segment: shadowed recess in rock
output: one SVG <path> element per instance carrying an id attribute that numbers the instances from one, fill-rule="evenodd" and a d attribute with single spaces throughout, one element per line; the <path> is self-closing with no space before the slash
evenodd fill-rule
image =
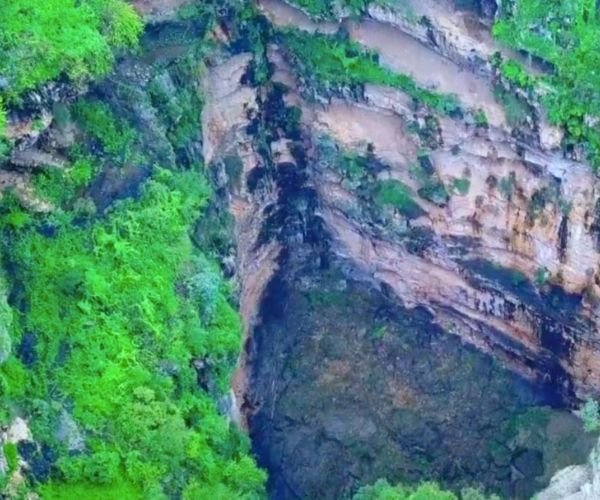
<path id="1" fill-rule="evenodd" d="M 269 470 L 271 498 L 338 498 L 351 495 L 359 485 L 384 477 L 406 482 L 432 478 L 454 488 L 476 483 L 510 498 L 528 498 L 547 482 L 551 474 L 574 458 L 584 459 L 590 448 L 590 438 L 582 435 L 577 418 L 542 405 L 555 402 L 554 395 L 542 387 L 536 387 L 499 366 L 496 362 L 443 331 L 423 307 L 409 310 L 397 305 L 369 284 L 348 279 L 343 271 L 346 265 L 332 258 L 333 267 L 322 270 L 322 259 L 298 259 L 298 252 L 290 251 L 282 274 L 269 285 L 261 310 L 262 323 L 255 331 L 249 354 L 254 358 L 251 397 L 258 410 L 251 419 L 251 433 L 259 462 Z M 567 450 L 560 443 L 572 438 L 574 445 Z"/>

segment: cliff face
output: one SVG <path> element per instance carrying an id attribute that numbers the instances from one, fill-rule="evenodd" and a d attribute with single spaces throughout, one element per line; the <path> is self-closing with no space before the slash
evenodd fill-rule
<path id="1" fill-rule="evenodd" d="M 448 192 L 448 199 L 437 203 L 426 200 L 416 200 L 423 213 L 410 222 L 412 230 L 417 228 L 429 235 L 428 245 L 418 252 L 412 251 L 391 234 L 348 216 L 353 193 L 342 186 L 339 178 L 322 172 L 324 182 L 317 182 L 323 203 L 323 216 L 333 235 L 338 250 L 366 269 L 377 280 L 390 286 L 405 305 L 425 305 L 434 312 L 439 322 L 480 348 L 494 353 L 524 375 L 548 382 L 568 395 L 572 386 L 580 396 L 598 388 L 597 323 L 597 269 L 598 255 L 594 222 L 596 181 L 586 167 L 562 160 L 559 156 L 528 149 L 518 155 L 507 136 L 448 121 L 440 124 L 441 146 L 424 160 L 445 185 L 454 186 L 457 179 L 469 179 L 468 192 Z M 399 107 L 385 90 L 370 87 L 367 91 L 370 106 L 366 109 L 357 104 L 335 103 L 316 112 L 317 130 L 333 137 L 348 148 L 360 148 L 361 140 L 372 144 L 375 154 L 390 168 L 380 175 L 401 181 L 417 192 L 421 187 L 411 174 L 410 165 L 418 162 L 416 154 L 420 144 L 408 135 L 401 119 L 387 111 Z"/>
<path id="2" fill-rule="evenodd" d="M 598 354 L 599 286 L 598 180 L 587 166 L 565 159 L 556 148 L 560 138 L 539 116 L 528 139 L 511 132 L 503 109 L 493 97 L 489 79 L 454 62 L 468 57 L 466 47 L 484 56 L 496 48 L 485 38 L 473 45 L 465 26 L 434 8 L 429 28 L 446 40 L 427 44 L 404 33 L 397 14 L 376 10 L 371 15 L 392 24 L 371 20 L 349 26 L 350 37 L 379 50 L 384 64 L 412 75 L 418 81 L 431 77 L 437 90 L 455 93 L 468 106 L 484 109 L 489 121 L 484 127 L 458 118 L 436 117 L 414 110 L 405 94 L 391 88 L 367 85 L 359 99 L 334 99 L 318 104 L 305 101 L 281 50 L 272 45 L 267 54 L 275 70 L 272 79 L 288 85 L 287 103 L 302 108 L 302 140 L 308 156 L 307 176 L 319 199 L 318 213 L 331 237 L 330 244 L 335 253 L 356 265 L 374 283 L 386 285 L 406 307 L 425 306 L 443 328 L 497 358 L 527 378 L 549 386 L 556 394 L 557 402 L 597 393 L 600 387 L 600 358 Z M 240 83 L 250 57 L 242 54 L 213 68 L 207 80 L 208 105 L 203 113 L 205 160 L 216 164 L 241 161 L 241 173 L 230 199 L 231 211 L 237 221 L 238 269 L 242 285 L 242 313 L 250 329 L 264 288 L 273 274 L 281 243 L 261 244 L 258 237 L 269 207 L 276 203 L 278 189 L 276 180 L 253 192 L 247 186 L 266 169 L 246 130 L 257 109 L 256 88 Z M 323 158 L 317 144 L 326 135 L 344 150 L 371 157 L 384 166 L 373 177 L 374 181 L 398 180 L 410 189 L 419 212 L 409 217 L 390 212 L 372 217 L 367 199 Z M 330 25 L 316 25 L 301 13 L 273 0 L 266 0 L 261 4 L 269 19 L 284 26 L 292 22 L 304 29 L 332 30 Z M 269 145 L 274 164 L 294 165 L 284 138 Z M 443 195 L 427 195 L 432 180 L 442 188 Z"/>
<path id="3" fill-rule="evenodd" d="M 442 44 L 399 29 L 386 10 L 388 24 L 381 24 L 380 10 L 370 20 L 344 25 L 350 37 L 379 52 L 383 63 L 396 71 L 411 74 L 418 83 L 458 95 L 464 107 L 484 110 L 489 122 L 477 124 L 469 112 L 451 119 L 418 107 L 401 91 L 375 84 L 322 96 L 296 73 L 290 53 L 267 36 L 264 40 L 269 76 L 257 83 L 255 62 L 249 52 L 215 60 L 203 81 L 207 104 L 203 111 L 204 157 L 235 222 L 236 268 L 246 339 L 245 348 L 233 385 L 240 411 L 233 416 L 249 429 L 259 461 L 269 471 L 271 492 L 276 498 L 337 497 L 380 477 L 407 481 L 433 477 L 455 487 L 476 483 L 511 498 L 527 498 L 547 484 L 555 470 L 583 459 L 594 440 L 582 434 L 577 418 L 565 412 L 540 409 L 540 404 L 563 408 L 600 389 L 597 327 L 598 261 L 595 176 L 587 166 L 565 159 L 558 149 L 560 133 L 545 123 L 543 114 L 531 108 L 531 118 L 515 129 L 491 89 L 492 70 L 483 62 L 470 66 L 462 47 L 471 43 L 459 29 L 465 23 L 429 24 L 446 42 Z M 338 27 L 333 23 L 317 23 L 285 4 L 264 0 L 261 7 L 272 23 L 332 34 Z M 299 123 L 289 120 L 300 109 Z M 565 451 L 563 441 L 568 438 L 573 445 Z"/>
<path id="4" fill-rule="evenodd" d="M 371 84 L 336 94 L 318 95 L 294 69 L 294 61 L 283 46 L 268 42 L 264 54 L 270 66 L 269 78 L 257 85 L 251 53 L 215 61 L 204 81 L 207 104 L 202 115 L 205 161 L 211 166 L 235 222 L 236 265 L 247 343 L 234 384 L 243 423 L 250 425 L 259 453 L 272 475 L 274 492 L 292 495 L 318 494 L 325 468 L 331 476 L 332 494 L 351 490 L 361 480 L 394 474 L 391 463 L 407 463 L 404 477 L 442 477 L 451 481 L 462 475 L 521 499 L 546 483 L 554 470 L 588 451 L 589 440 L 583 440 L 569 458 L 556 452 L 550 436 L 576 432 L 577 423 L 547 423 L 545 434 L 532 441 L 498 429 L 513 429 L 510 404 L 572 406 L 581 398 L 600 393 L 600 266 L 598 179 L 588 166 L 566 157 L 560 149 L 562 132 L 547 123 L 543 111 L 528 103 L 528 117 L 516 124 L 494 90 L 501 83 L 487 59 L 498 50 L 487 28 L 494 10 L 489 4 L 476 14 L 458 11 L 448 2 L 415 2 L 410 13 L 372 8 L 369 19 L 342 23 L 350 38 L 378 52 L 383 66 L 411 76 L 420 85 L 457 96 L 464 110 L 483 110 L 487 119 L 479 122 L 471 111 L 449 118 L 415 106 L 411 98 L 397 89 Z M 468 408 L 473 389 L 463 387 L 460 355 L 452 342 L 467 344 L 494 360 L 491 373 L 473 361 L 491 387 L 510 386 L 501 413 L 480 394 L 481 407 L 493 417 L 469 439 L 452 441 L 452 427 L 463 429 L 476 418 Z M 308 32 L 334 33 L 339 27 L 336 23 L 318 23 L 281 1 L 262 0 L 259 7 L 275 26 L 299 28 Z M 426 368 L 384 339 L 401 325 L 432 343 L 419 355 Z M 430 388 L 442 383 L 450 372 L 462 381 L 447 389 L 453 396 L 429 414 Z M 410 471 L 416 456 L 400 457 L 387 445 L 397 441 L 410 449 L 423 447 L 428 463 L 421 472 Z M 336 326 L 346 331 L 348 346 L 332 351 L 321 346 L 322 334 L 341 345 L 347 342 L 332 333 Z M 448 472 L 450 466 L 434 450 L 442 434 L 448 443 L 442 455 L 463 467 L 462 474 Z M 283 117 L 296 107 L 302 111 L 299 126 L 288 127 Z M 351 368 L 375 381 L 368 389 L 385 398 L 374 400 L 361 378 L 353 379 Z M 428 422 L 426 430 L 398 414 L 398 410 Z M 332 446 L 322 451 L 312 439 L 321 432 Z M 409 435 L 439 435 L 425 444 L 412 442 Z M 373 463 L 368 468 L 356 454 L 373 452 Z M 317 400 L 308 391 L 316 381 L 323 397 Z M 369 340 L 367 321 L 383 336 Z M 544 455 L 542 473 L 529 459 Z M 313 454 L 342 458 L 314 463 Z M 370 450 L 380 441 L 384 454 Z M 350 438 L 358 428 L 360 445 Z M 446 345 L 437 335 L 454 339 Z M 498 445 L 506 456 L 497 457 Z M 427 22 L 414 23 L 415 15 Z"/>

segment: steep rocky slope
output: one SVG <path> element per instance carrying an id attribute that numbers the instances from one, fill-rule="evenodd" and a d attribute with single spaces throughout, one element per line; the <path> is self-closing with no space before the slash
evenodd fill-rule
<path id="1" fill-rule="evenodd" d="M 349 30 L 350 36 L 379 48 L 383 63 L 421 77 L 417 63 L 440 80 L 435 85 L 456 93 L 467 108 L 477 106 L 485 110 L 490 122 L 485 126 L 445 117 L 436 117 L 433 148 L 429 137 L 423 138 L 429 113 L 415 110 L 404 93 L 390 88 L 367 85 L 358 100 L 333 98 L 323 104 L 308 103 L 299 94 L 281 51 L 273 45 L 268 53 L 275 70 L 273 78 L 292 87 L 285 100 L 302 108 L 303 139 L 311 162 L 307 170 L 319 200 L 318 213 L 330 233 L 332 247 L 377 282 L 387 284 L 405 306 L 425 305 L 437 318 L 437 322 L 482 349 L 489 351 L 529 378 L 547 382 L 566 398 L 596 393 L 600 386 L 597 350 L 598 296 L 597 180 L 589 167 L 563 158 L 559 151 L 542 146 L 538 136 L 526 141 L 513 137 L 503 118 L 503 110 L 490 93 L 487 80 L 439 56 L 433 49 L 414 40 L 395 28 L 367 21 Z M 425 186 L 419 167 L 446 187 L 443 197 L 413 196 L 420 213 L 413 217 L 392 214 L 383 224 L 360 211 L 365 204 L 352 186 L 320 159 L 317 144 L 322 136 L 330 137 L 344 150 L 372 157 L 383 165 L 375 178 L 400 180 L 415 194 Z M 238 144 L 225 138 L 232 129 L 242 130 L 248 123 L 254 107 L 254 91 L 238 82 L 248 59 L 241 55 L 215 70 L 214 87 L 224 94 L 221 116 L 209 106 L 204 117 L 206 157 L 213 161 L 215 144 L 223 143 L 242 158 L 242 179 L 247 178 L 260 161 L 243 140 Z M 231 206 L 238 219 L 250 218 L 256 226 L 258 210 L 245 207 L 236 198 L 256 204 L 256 198 L 242 181 Z M 291 7 L 269 0 L 261 4 L 272 21 L 288 24 Z M 293 165 L 284 139 L 270 145 L 275 163 Z M 257 231 L 241 237 L 240 259 L 247 259 L 247 241 L 256 242 Z M 419 251 L 406 244 L 414 232 L 426 239 Z M 415 54 L 415 46 L 428 57 L 401 58 L 401 53 Z M 299 26 L 306 28 L 311 22 L 296 10 Z M 468 188 L 456 189 L 456 181 L 463 179 Z M 233 65 L 238 64 L 237 72 L 223 74 Z M 394 57 L 402 60 L 402 67 L 393 65 Z M 368 37 L 384 37 L 380 44 Z M 468 81 L 482 89 L 478 94 Z M 415 133 L 415 125 L 424 129 Z"/>
<path id="2" fill-rule="evenodd" d="M 561 149 L 562 131 L 548 123 L 544 111 L 528 93 L 512 88 L 490 61 L 498 53 L 522 62 L 531 74 L 543 74 L 547 68 L 499 45 L 488 31 L 498 7 L 493 1 L 472 2 L 477 11 L 457 9 L 455 1 L 409 0 L 392 9 L 371 5 L 361 18 L 321 21 L 280 0 L 258 0 L 255 9 L 216 7 L 206 46 L 190 53 L 189 41 L 207 30 L 206 17 L 185 11 L 194 2 L 141 0 L 135 5 L 149 23 L 144 55 L 121 61 L 110 81 L 99 84 L 87 95 L 107 102 L 134 123 L 144 139 L 138 146 L 148 158 L 118 171 L 110 164 L 85 191 L 101 213 L 117 199 L 137 191 L 154 163 L 178 171 L 204 160 L 215 191 L 206 219 L 199 221 L 193 236 L 208 249 L 213 230 L 222 241 L 214 249 L 226 274 L 236 279 L 245 348 L 231 384 L 235 403 L 216 389 L 211 356 L 195 357 L 191 363 L 199 385 L 219 401 L 219 410 L 249 431 L 257 459 L 270 473 L 270 493 L 275 498 L 340 498 L 381 477 L 412 483 L 431 478 L 455 489 L 476 484 L 509 498 L 527 498 L 546 485 L 557 469 L 585 459 L 595 438 L 582 433 L 579 421 L 569 412 L 586 397 L 600 394 L 600 206 L 597 175 L 577 157 Z M 30 182 L 38 170 L 64 169 L 69 150 L 83 134 L 59 119 L 61 107 L 89 90 L 50 83 L 27 97 L 21 110 L 10 112 L 7 135 L 15 146 L 0 176 L 0 189 L 11 187 L 24 205 L 38 212 L 49 212 L 54 206 L 37 196 Z M 291 29 L 301 43 L 313 36 L 329 36 L 327 45 L 351 58 L 363 47 L 374 64 L 403 79 L 336 86 L 318 81 L 289 43 Z M 593 490 L 594 463 L 554 479 L 544 499 Z M 434 105 L 438 96 L 451 96 L 452 109 Z M 231 242 L 221 222 L 231 218 Z"/>
<path id="3" fill-rule="evenodd" d="M 208 99 L 203 115 L 205 159 L 219 174 L 235 223 L 238 275 L 247 343 L 234 384 L 244 423 L 249 418 L 258 453 L 274 475 L 272 490 L 292 497 L 320 491 L 319 477 L 332 473 L 332 487 L 353 489 L 358 482 L 397 472 L 389 463 L 414 460 L 414 450 L 428 444 L 403 442 L 412 451 L 404 459 L 384 457 L 347 441 L 356 429 L 360 443 L 395 440 L 402 431 L 390 428 L 381 435 L 380 425 L 400 417 L 385 413 L 392 407 L 408 409 L 415 415 L 428 415 L 421 390 L 402 369 L 403 358 L 388 341 L 371 341 L 360 321 L 369 317 L 369 300 L 390 313 L 375 317 L 372 329 L 384 338 L 404 321 L 406 330 L 456 338 L 495 359 L 489 383 L 511 386 L 504 407 L 535 406 L 571 407 L 600 391 L 599 319 L 600 263 L 597 177 L 587 165 L 566 158 L 560 149 L 561 131 L 547 123 L 543 111 L 529 102 L 529 118 L 515 125 L 495 91 L 502 83 L 487 59 L 497 51 L 522 60 L 521 56 L 500 48 L 489 35 L 488 25 L 495 9 L 485 6 L 482 17 L 456 10 L 449 2 L 415 2 L 407 12 L 371 7 L 368 20 L 337 23 L 314 21 L 302 12 L 278 0 L 260 0 L 260 9 L 275 27 L 331 34 L 342 28 L 351 39 L 378 52 L 381 64 L 393 71 L 410 75 L 421 86 L 456 95 L 464 112 L 450 117 L 418 105 L 399 89 L 371 84 L 338 92 L 317 92 L 297 70 L 298 62 L 280 39 L 266 37 L 269 77 L 256 85 L 250 53 L 214 64 L 204 82 Z M 445 452 L 464 467 L 462 475 L 511 496 L 525 497 L 570 460 L 543 445 L 511 436 L 500 439 L 507 458 L 491 459 L 487 451 Z M 341 310 L 347 313 L 336 325 L 351 337 L 350 351 L 324 354 L 306 339 L 333 336 L 336 323 L 323 324 L 320 314 L 334 320 Z M 451 482 L 459 478 L 424 450 L 430 464 L 402 474 L 416 479 L 428 473 Z M 474 418 L 460 409 L 433 426 L 452 444 L 451 428 Z M 321 432 L 339 445 L 321 453 L 307 443 Z M 369 374 L 377 381 L 370 391 L 392 394 L 392 400 L 373 401 L 363 390 Z M 353 457 L 332 465 L 309 458 L 314 454 L 341 456 L 340 446 Z M 450 343 L 436 355 L 449 360 L 445 369 L 457 375 Z M 527 462 L 522 453 L 543 453 L 543 473 Z M 511 419 L 510 409 L 488 425 L 496 432 Z M 357 300 L 354 311 L 336 300 L 337 292 Z M 288 126 L 290 110 L 301 109 L 299 126 Z M 584 456 L 591 442 L 585 439 L 569 459 Z M 577 432 L 575 422 L 555 425 L 567 435 Z M 371 457 L 372 467 L 357 466 L 356 453 Z M 306 392 L 315 383 L 324 396 L 313 400 Z M 435 386 L 443 376 L 443 369 L 424 385 Z M 467 406 L 457 387 L 453 404 Z M 485 443 L 495 438 L 475 433 L 473 439 Z M 462 462 L 470 452 L 479 465 Z M 529 65 L 530 72 L 540 73 L 544 68 Z M 388 363 L 386 373 L 377 371 L 380 364 Z M 399 189 L 387 200 L 389 186 Z M 347 390 L 355 395 L 343 402 Z M 488 461 L 499 460 L 491 470 Z"/>

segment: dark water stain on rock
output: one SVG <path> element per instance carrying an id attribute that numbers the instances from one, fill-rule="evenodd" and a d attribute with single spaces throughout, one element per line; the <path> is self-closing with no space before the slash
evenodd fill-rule
<path id="1" fill-rule="evenodd" d="M 500 367 L 496 362 L 443 331 L 424 308 L 406 309 L 390 301 L 385 294 L 366 283 L 350 280 L 340 270 L 343 264 L 330 257 L 333 266 L 323 270 L 309 260 L 292 260 L 295 250 L 291 250 L 283 272 L 270 285 L 262 305 L 262 323 L 254 332 L 251 400 L 258 409 L 251 419 L 251 435 L 260 464 L 270 472 L 269 490 L 271 498 L 347 498 L 361 485 L 385 476 L 391 481 L 415 482 L 431 478 L 453 488 L 479 484 L 508 498 L 529 498 L 561 466 L 567 465 L 569 459 L 583 460 L 592 445 L 582 434 L 578 420 L 567 413 L 539 407 L 546 403 L 547 393 Z M 562 432 L 546 430 L 556 418 L 566 419 Z M 572 450 L 565 450 L 565 438 L 578 443 Z"/>
<path id="2" fill-rule="evenodd" d="M 107 169 L 98 176 L 91 185 L 88 192 L 99 212 L 104 212 L 114 201 L 131 197 L 136 199 L 139 195 L 141 186 L 151 173 L 149 168 L 139 167 L 127 167 L 123 169 Z"/>

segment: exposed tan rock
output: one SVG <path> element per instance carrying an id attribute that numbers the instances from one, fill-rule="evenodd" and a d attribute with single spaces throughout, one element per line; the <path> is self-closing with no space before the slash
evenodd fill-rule
<path id="1" fill-rule="evenodd" d="M 28 117 L 27 119 L 21 120 L 14 117 L 10 117 L 6 131 L 6 137 L 10 140 L 26 140 L 30 143 L 34 143 L 44 130 L 48 128 L 52 121 L 53 117 L 49 111 L 42 109 L 39 116 L 35 117 Z"/>
<path id="2" fill-rule="evenodd" d="M 392 217 L 396 232 L 361 219 L 359 195 L 333 171 L 315 157 L 310 180 L 319 197 L 321 218 L 332 237 L 332 251 L 349 261 L 375 284 L 386 284 L 406 307 L 426 307 L 444 329 L 494 356 L 525 377 L 553 387 L 568 397 L 600 393 L 600 217 L 598 213 L 599 181 L 587 166 L 563 159 L 559 152 L 550 152 L 560 139 L 551 129 L 542 130 L 541 147 L 516 141 L 505 125 L 504 113 L 492 97 L 487 81 L 392 27 L 368 21 L 349 27 L 353 38 L 380 51 L 384 64 L 410 74 L 421 84 L 431 83 L 443 92 L 456 91 L 463 102 L 485 110 L 492 125 L 486 128 L 445 117 L 438 117 L 440 142 L 427 154 L 434 172 L 449 192 L 448 202 L 437 205 L 417 195 L 421 182 L 412 171 L 423 144 L 413 125 L 423 119 L 422 110 L 414 111 L 411 100 L 398 90 L 367 84 L 360 102 L 332 99 L 326 104 L 305 103 L 294 90 L 294 77 L 275 45 L 269 48 L 269 60 L 274 64 L 276 79 L 293 88 L 285 100 L 302 107 L 305 134 L 315 142 L 319 136 L 328 135 L 345 149 L 363 154 L 369 151 L 390 168 L 378 176 L 400 180 L 411 189 L 424 214 L 409 223 L 396 213 Z M 239 78 L 248 59 L 243 54 L 213 70 L 208 80 L 209 105 L 203 116 L 206 159 L 213 162 L 228 150 L 239 153 L 245 176 L 260 162 L 244 134 L 249 109 L 255 105 L 255 90 L 242 87 Z M 247 330 L 252 326 L 260 297 L 275 270 L 277 246 L 255 247 L 264 205 L 271 195 L 247 193 L 243 187 L 232 194 L 231 209 L 236 219 L 242 291 L 242 311 Z M 473 279 L 468 262 L 481 262 L 523 275 L 530 287 L 527 292 L 483 277 L 483 284 Z M 261 0 L 261 6 L 275 24 L 293 24 L 309 31 L 319 29 L 306 15 L 276 0 Z M 421 252 L 409 251 L 402 238 L 411 227 L 428 231 L 432 239 Z M 283 140 L 271 145 L 275 157 L 282 162 L 294 162 Z M 556 290 L 555 299 L 540 293 L 540 289 Z M 466 182 L 467 190 L 456 191 L 456 180 Z M 541 277 L 550 284 L 533 286 Z M 551 304 L 557 298 L 565 303 Z"/>
<path id="3" fill-rule="evenodd" d="M 24 150 L 14 150 L 11 155 L 10 162 L 19 167 L 29 168 L 50 167 L 57 168 L 61 168 L 65 166 L 65 160 L 57 156 L 57 155 L 34 149 L 28 149 Z"/>
<path id="4" fill-rule="evenodd" d="M 241 162 L 240 181 L 230 194 L 229 209 L 235 220 L 235 237 L 237 244 L 236 270 L 241 289 L 240 298 L 240 311 L 244 327 L 244 343 L 251 328 L 255 326 L 260 302 L 265 288 L 270 281 L 277 267 L 277 259 L 281 249 L 275 242 L 259 246 L 258 240 L 262 226 L 262 212 L 266 206 L 274 201 L 276 193 L 266 193 L 264 197 L 257 197 L 248 192 L 246 180 L 251 171 L 260 166 L 260 158 L 254 149 L 251 138 L 246 132 L 251 116 L 257 110 L 257 90 L 241 83 L 242 77 L 251 59 L 251 54 L 240 54 L 209 70 L 202 84 L 208 102 L 202 112 L 204 158 L 207 164 L 215 168 L 227 157 L 232 155 Z M 242 407 L 247 382 L 245 366 L 246 360 L 242 354 L 232 384 L 238 407 Z M 290 161 L 291 156 L 283 143 L 278 150 L 283 160 Z M 242 419 L 239 423 L 245 427 L 244 413 L 234 412 L 232 419 Z"/>
<path id="5" fill-rule="evenodd" d="M 10 443 L 16 444 L 22 441 L 32 440 L 32 435 L 28 425 L 27 421 L 20 417 L 16 417 L 13 421 L 3 437 L 3 441 Z"/>
<path id="6" fill-rule="evenodd" d="M 48 212 L 52 210 L 53 205 L 47 201 L 43 200 L 37 196 L 31 183 L 31 179 L 30 174 L 11 171 L 0 171 L 0 196 L 5 190 L 10 190 L 17 196 L 24 206 L 36 212 Z"/>

